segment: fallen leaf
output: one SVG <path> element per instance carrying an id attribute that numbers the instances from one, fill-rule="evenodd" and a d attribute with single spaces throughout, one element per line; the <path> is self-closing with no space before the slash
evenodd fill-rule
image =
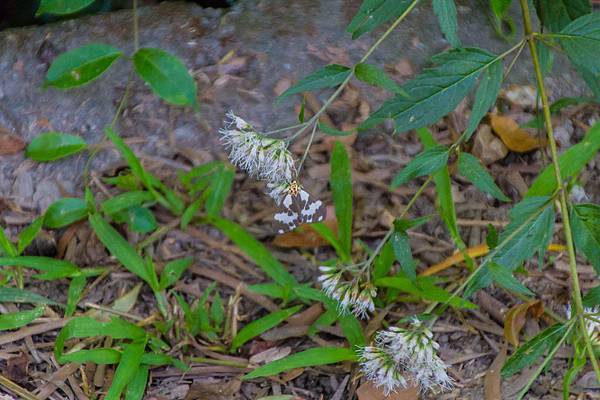
<path id="1" fill-rule="evenodd" d="M 486 166 L 504 158 L 508 153 L 508 149 L 500 139 L 491 133 L 491 128 L 487 125 L 481 125 L 478 130 L 476 135 L 475 135 L 472 153 L 482 161 Z"/>
<path id="2" fill-rule="evenodd" d="M 287 248 L 314 248 L 324 246 L 330 244 L 322 236 L 309 225 L 302 225 L 296 230 L 279 235 L 276 236 L 272 242 L 276 246 Z M 337 232 L 337 221 L 335 216 L 335 212 L 332 206 L 328 206 L 326 217 L 324 221 L 325 225 L 329 227 L 333 232 Z"/>
<path id="3" fill-rule="evenodd" d="M 519 334 L 525 323 L 528 316 L 538 319 L 543 315 L 544 311 L 543 303 L 539 300 L 534 300 L 529 302 L 516 305 L 511 308 L 506 314 L 504 322 L 504 335 L 507 340 L 516 347 L 519 345 Z"/>
<path id="4" fill-rule="evenodd" d="M 404 389 L 399 389 L 385 397 L 383 389 L 374 385 L 371 381 L 367 381 L 361 385 L 356 392 L 359 400 L 416 400 L 420 399 L 418 387 L 411 387 Z"/>
<path id="5" fill-rule="evenodd" d="M 304 373 L 305 368 L 296 368 L 288 371 L 281 376 L 282 381 L 284 382 L 288 382 L 295 379 Z"/>
<path id="6" fill-rule="evenodd" d="M 213 380 L 202 382 L 193 383 L 184 400 L 229 400 L 238 398 L 237 393 L 238 395 L 241 385 L 241 381 L 238 379 L 233 379 L 226 382 L 225 381 Z"/>
<path id="7" fill-rule="evenodd" d="M 249 362 L 256 365 L 261 364 L 265 364 L 276 360 L 281 359 L 291 354 L 291 348 L 289 345 L 284 347 L 276 347 L 270 348 L 264 351 L 253 356 L 249 360 Z"/>
<path id="8" fill-rule="evenodd" d="M 505 341 L 502 347 L 485 374 L 484 383 L 484 396 L 485 400 L 502 400 L 501 391 L 501 378 L 500 371 L 507 357 L 507 344 Z"/>
<path id="9" fill-rule="evenodd" d="M 22 139 L 15 135 L 11 134 L 7 132 L 3 132 L 3 128 L 0 128 L 0 156 L 11 155 L 19 153 L 24 149 L 26 144 Z"/>
<path id="10" fill-rule="evenodd" d="M 18 356 L 10 358 L 6 361 L 6 367 L 4 371 L 4 375 L 8 378 L 16 382 L 23 382 L 27 380 L 28 374 L 27 369 L 28 371 L 29 358 L 26 352 L 21 352 Z"/>
<path id="11" fill-rule="evenodd" d="M 321 303 L 316 303 L 311 306 L 305 310 L 301 312 L 294 315 L 287 319 L 287 324 L 294 326 L 301 326 L 310 325 L 318 319 L 324 311 L 324 309 Z"/>
<path id="12" fill-rule="evenodd" d="M 525 130 L 519 127 L 518 123 L 516 121 L 509 117 L 496 114 L 490 114 L 490 119 L 492 128 L 509 150 L 522 153 L 534 150 L 545 145 L 545 141 L 534 137 Z"/>

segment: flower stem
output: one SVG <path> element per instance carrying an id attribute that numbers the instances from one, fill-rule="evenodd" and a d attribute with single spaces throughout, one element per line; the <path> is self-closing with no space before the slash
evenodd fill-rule
<path id="1" fill-rule="evenodd" d="M 557 148 L 552 125 L 550 108 L 544 84 L 542 70 L 537 51 L 535 37 L 533 33 L 531 18 L 527 0 L 520 0 L 520 5 L 522 9 L 525 33 L 528 42 L 533 63 L 538 87 L 539 95 L 541 99 L 543 114 L 552 160 L 555 177 L 559 191 L 559 198 L 560 210 L 563 221 L 563 227 L 569 258 L 569 266 L 572 283 L 572 297 L 574 304 L 582 335 L 583 335 L 587 350 L 598 381 L 600 382 L 600 368 L 596 359 L 591 341 L 586 326 L 584 318 L 584 312 L 580 287 L 577 269 L 577 265 L 569 214 L 567 195 L 562 178 L 558 157 Z"/>
<path id="2" fill-rule="evenodd" d="M 433 179 L 434 175 L 430 175 L 426 180 L 413 195 L 409 202 L 405 208 L 402 212 L 399 217 L 400 219 L 405 218 L 411 208 Z M 395 228 L 392 224 L 392 226 L 381 241 L 365 263 L 363 269 L 369 268 L 383 248 L 385 244 L 389 239 L 395 230 Z"/>

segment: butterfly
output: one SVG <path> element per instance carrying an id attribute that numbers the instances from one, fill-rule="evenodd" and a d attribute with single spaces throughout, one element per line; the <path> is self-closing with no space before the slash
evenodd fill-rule
<path id="1" fill-rule="evenodd" d="M 324 204 L 321 200 L 313 200 L 309 194 L 298 182 L 294 180 L 287 185 L 282 194 L 282 199 L 278 206 L 278 211 L 274 216 L 274 226 L 278 234 L 280 234 L 291 231 L 300 225 L 324 221 L 326 214 L 326 208 Z"/>

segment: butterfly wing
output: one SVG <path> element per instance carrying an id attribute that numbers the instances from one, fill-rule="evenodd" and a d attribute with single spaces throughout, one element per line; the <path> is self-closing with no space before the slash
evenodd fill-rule
<path id="1" fill-rule="evenodd" d="M 278 212 L 274 216 L 274 227 L 277 233 L 280 234 L 294 230 L 300 223 L 300 218 L 301 208 L 299 208 L 298 197 L 288 193 L 284 197 L 278 208 Z"/>
<path id="2" fill-rule="evenodd" d="M 326 214 L 326 208 L 321 200 L 312 200 L 310 195 L 304 189 L 300 189 L 296 195 L 286 194 L 277 212 L 274 216 L 274 227 L 277 233 L 280 234 L 291 231 L 300 225 L 323 221 Z"/>
<path id="3" fill-rule="evenodd" d="M 300 199 L 302 206 L 300 212 L 300 218 L 302 224 L 309 224 L 324 221 L 326 214 L 326 208 L 323 202 L 319 199 L 313 200 L 309 194 L 304 189 L 300 189 L 299 194 Z"/>

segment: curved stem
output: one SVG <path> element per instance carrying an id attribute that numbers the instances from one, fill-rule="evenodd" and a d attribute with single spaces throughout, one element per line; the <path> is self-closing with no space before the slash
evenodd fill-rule
<path id="1" fill-rule="evenodd" d="M 542 70 L 537 51 L 535 37 L 533 34 L 532 24 L 527 0 L 520 0 L 523 17 L 525 33 L 527 37 L 536 77 L 539 94 L 542 102 L 543 115 L 550 149 L 555 177 L 559 194 L 560 211 L 563 219 L 563 227 L 569 258 L 569 266 L 572 283 L 572 296 L 583 337 L 585 342 L 587 351 L 596 375 L 597 380 L 600 382 L 600 368 L 596 359 L 591 341 L 586 326 L 584 318 L 584 311 L 577 269 L 577 264 L 569 214 L 567 195 L 561 173 L 558 157 L 557 147 L 552 125 L 551 114 L 547 95 L 544 84 Z"/>
<path id="2" fill-rule="evenodd" d="M 413 195 L 409 202 L 405 208 L 402 212 L 399 217 L 400 219 L 405 217 L 416 201 L 424 191 L 433 179 L 434 175 L 430 175 L 427 179 Z M 395 226 L 392 226 L 381 241 L 365 263 L 364 269 L 369 268 L 383 248 L 385 244 L 389 239 L 395 230 Z"/>
<path id="3" fill-rule="evenodd" d="M 308 153 L 314 139 L 315 134 L 317 129 L 317 124 L 314 124 L 310 138 L 306 148 L 304 152 L 298 167 L 297 170 L 298 175 L 302 169 L 304 162 L 306 159 L 308 155 Z"/>

